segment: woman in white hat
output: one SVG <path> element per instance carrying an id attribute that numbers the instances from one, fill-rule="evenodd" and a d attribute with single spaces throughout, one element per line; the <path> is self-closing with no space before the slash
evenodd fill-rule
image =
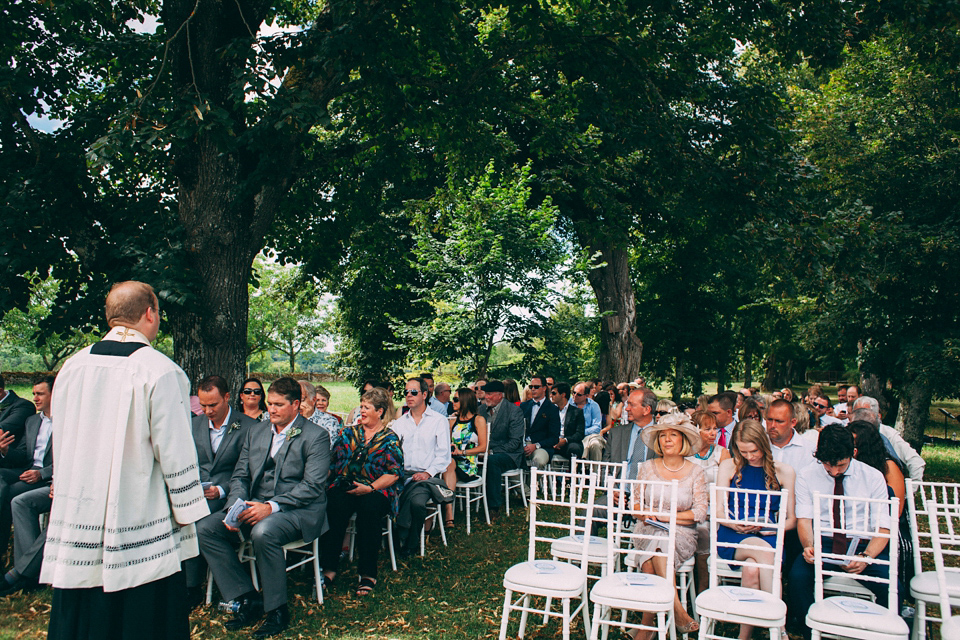
<path id="1" fill-rule="evenodd" d="M 653 450 L 659 457 L 643 462 L 638 472 L 638 479 L 658 481 L 678 480 L 677 527 L 674 566 L 678 566 L 693 556 L 697 547 L 696 524 L 705 520 L 708 508 L 708 490 L 703 468 L 685 458 L 701 449 L 700 431 L 684 413 L 671 413 L 662 417 L 657 423 L 649 425 L 641 431 L 641 437 L 645 445 Z M 682 607 L 679 597 L 675 594 L 674 606 L 676 629 L 683 634 L 698 631 L 699 625 Z M 641 566 L 642 571 L 666 577 L 666 561 L 662 556 L 645 559 Z M 640 525 L 644 534 L 654 534 L 658 528 L 645 523 Z M 650 624 L 653 620 L 653 613 L 644 614 L 643 624 Z M 644 638 L 652 634 L 637 633 L 637 638 Z M 645 546 L 649 549 L 657 543 L 653 541 Z M 635 508 L 643 511 L 644 505 L 637 504 Z"/>

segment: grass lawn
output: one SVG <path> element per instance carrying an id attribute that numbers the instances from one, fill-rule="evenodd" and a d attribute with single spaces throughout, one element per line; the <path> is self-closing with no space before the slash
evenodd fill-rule
<path id="1" fill-rule="evenodd" d="M 282 638 L 382 638 L 386 639 L 455 638 L 492 638 L 498 635 L 500 609 L 503 597 L 502 576 L 511 564 L 525 559 L 528 527 L 525 510 L 516 510 L 508 517 L 502 517 L 491 527 L 478 523 L 468 538 L 462 514 L 458 514 L 455 531 L 448 532 L 449 547 L 443 548 L 438 534 L 430 537 L 426 557 L 402 562 L 397 573 L 391 572 L 388 559 L 381 554 L 380 583 L 372 596 L 361 600 L 353 595 L 355 568 L 346 564 L 324 605 L 318 606 L 314 598 L 312 573 L 303 567 L 290 574 L 292 627 Z M 45 590 L 0 599 L 0 639 L 45 638 L 52 592 Z M 960 448 L 929 444 L 922 451 L 927 463 L 926 480 L 955 481 L 960 469 Z M 196 611 L 191 618 L 193 638 L 251 638 L 251 632 L 227 633 L 222 626 L 227 617 L 211 607 Z M 355 388 L 346 382 L 326 385 L 332 395 L 331 410 L 347 412 L 355 405 L 358 397 Z M 531 616 L 526 635 L 533 640 L 561 638 L 558 621 L 541 628 L 539 618 Z M 585 637 L 581 617 L 575 620 L 572 638 Z M 929 435 L 942 436 L 942 428 L 932 415 Z M 953 413 L 960 411 L 959 403 L 937 403 Z M 21 397 L 31 398 L 28 388 L 14 388 Z M 516 634 L 518 616 L 514 616 L 509 632 Z"/>

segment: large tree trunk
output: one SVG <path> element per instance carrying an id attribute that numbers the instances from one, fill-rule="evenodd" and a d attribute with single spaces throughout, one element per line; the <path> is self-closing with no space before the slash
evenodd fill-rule
<path id="1" fill-rule="evenodd" d="M 684 362 L 681 356 L 677 355 L 675 362 L 675 366 L 674 379 L 671 391 L 671 397 L 674 402 L 679 404 L 682 394 L 682 384 L 684 372 Z"/>
<path id="2" fill-rule="evenodd" d="M 903 386 L 900 404 L 900 416 L 903 426 L 903 437 L 917 452 L 921 451 L 923 445 L 926 425 L 928 421 L 932 397 L 932 389 L 929 383 L 922 380 L 917 380 Z"/>
<path id="3" fill-rule="evenodd" d="M 601 316 L 601 340 L 597 375 L 602 379 L 607 379 L 619 382 L 633 380 L 639 373 L 643 345 L 636 334 L 636 305 L 634 291 L 630 276 L 627 249 L 605 245 L 597 246 L 587 243 L 590 254 L 596 256 L 593 263 L 600 266 L 588 270 L 588 279 L 597 299 L 598 311 Z"/>
<path id="4" fill-rule="evenodd" d="M 752 363 L 753 355 L 749 346 L 745 346 L 743 359 L 744 365 L 744 388 L 751 388 L 753 381 Z"/>

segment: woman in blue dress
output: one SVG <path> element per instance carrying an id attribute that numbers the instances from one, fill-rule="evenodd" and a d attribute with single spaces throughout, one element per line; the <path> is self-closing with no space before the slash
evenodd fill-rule
<path id="1" fill-rule="evenodd" d="M 773 459 L 767 434 L 760 423 L 749 418 L 739 423 L 733 431 L 733 457 L 720 463 L 716 486 L 778 491 L 787 488 L 787 505 L 780 504 L 779 496 L 771 500 L 769 512 L 771 518 L 785 518 L 785 529 L 790 530 L 796 527 L 794 504 L 795 472 L 790 466 Z M 721 525 L 717 529 L 718 542 L 743 543 L 747 548 L 720 547 L 717 553 L 721 559 L 772 564 L 774 551 L 771 543 L 764 534 L 766 530 L 759 526 L 737 525 L 733 528 Z M 762 570 L 757 566 L 743 565 L 741 572 L 741 586 L 772 592 L 772 571 Z M 767 513 L 767 504 L 761 500 L 759 505 L 752 503 L 747 505 L 747 517 L 762 516 Z M 752 633 L 752 626 L 741 625 L 739 640 L 748 640 Z M 731 495 L 728 508 L 736 513 L 742 513 L 743 506 L 732 504 L 735 496 Z"/>

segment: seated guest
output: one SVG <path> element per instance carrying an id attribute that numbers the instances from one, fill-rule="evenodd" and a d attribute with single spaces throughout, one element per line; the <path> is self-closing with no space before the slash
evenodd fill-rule
<path id="1" fill-rule="evenodd" d="M 524 415 L 526 430 L 524 452 L 529 466 L 545 469 L 549 462 L 554 448 L 558 441 L 561 433 L 561 425 L 558 408 L 553 403 L 547 400 L 545 380 L 543 376 L 534 376 L 529 385 L 532 395 L 531 399 L 522 403 L 520 407 Z"/>
<path id="2" fill-rule="evenodd" d="M 249 417 L 257 421 L 264 421 L 269 418 L 265 398 L 265 394 L 263 386 L 259 379 L 252 377 L 245 379 L 241 386 L 241 390 L 237 400 L 237 409 Z"/>
<path id="3" fill-rule="evenodd" d="M 11 507 L 14 531 L 14 543 L 13 566 L 5 575 L 0 590 L 0 598 L 22 590 L 28 590 L 37 587 L 42 564 L 47 528 L 40 526 L 40 516 L 50 511 L 52 504 L 52 486 L 44 485 L 20 494 L 12 500 Z"/>
<path id="4" fill-rule="evenodd" d="M 523 463 L 523 444 L 525 429 L 525 422 L 521 409 L 504 398 L 504 384 L 496 379 L 485 382 L 483 390 L 486 410 L 483 414 L 490 425 L 490 434 L 486 459 L 487 469 L 486 494 L 491 517 L 496 517 L 504 501 L 504 492 L 502 488 L 502 474 L 506 471 L 519 468 Z"/>
<path id="5" fill-rule="evenodd" d="M 589 397 L 589 388 L 586 382 L 581 381 L 574 385 L 572 400 L 575 406 L 583 412 L 585 426 L 585 434 L 583 442 L 584 454 L 587 459 L 597 461 L 605 459 L 607 443 L 605 436 L 605 427 L 599 405 Z"/>
<path id="6" fill-rule="evenodd" d="M 248 431 L 261 423 L 243 413 L 233 411 L 230 406 L 230 396 L 225 379 L 216 374 L 202 379 L 196 391 L 203 414 L 192 418 L 192 432 L 204 494 L 211 514 L 221 511 L 226 505 L 227 491 Z M 183 564 L 188 592 L 188 601 L 192 608 L 201 605 L 205 596 L 203 588 L 207 566 L 201 555 L 187 560 Z"/>
<path id="7" fill-rule="evenodd" d="M 693 556 L 697 547 L 696 524 L 706 519 L 708 504 L 707 484 L 701 467 L 685 458 L 701 448 L 699 431 L 684 413 L 674 413 L 663 417 L 660 421 L 644 428 L 640 434 L 645 445 L 659 457 L 644 462 L 639 469 L 638 480 L 669 482 L 676 479 L 679 483 L 677 514 L 677 526 L 674 563 L 676 568 Z M 685 611 L 675 591 L 674 604 L 676 630 L 682 633 L 691 633 L 699 630 L 699 624 Z M 641 571 L 666 578 L 666 559 L 657 555 L 642 562 Z M 639 512 L 638 522 L 643 534 L 655 534 L 663 530 L 642 522 L 643 511 L 648 511 L 655 505 L 647 504 L 637 504 L 633 507 Z M 648 625 L 653 622 L 654 614 L 646 611 L 643 615 L 643 624 Z M 647 543 L 645 549 L 659 548 L 655 540 Z M 652 631 L 634 637 L 646 639 L 652 636 Z M 661 507 L 658 493 L 656 508 Z M 662 508 L 669 508 L 670 504 L 664 504 Z M 652 491 L 646 497 L 652 499 Z"/>
<path id="8" fill-rule="evenodd" d="M 14 391 L 5 389 L 5 379 L 0 374 L 0 431 L 13 437 L 8 445 L 16 446 L 23 437 L 27 419 L 36 413 L 35 409 L 28 400 L 18 397 Z"/>
<path id="9" fill-rule="evenodd" d="M 914 573 L 911 526 L 910 520 L 905 511 L 906 499 L 905 474 L 900 462 L 895 460 L 887 450 L 881 436 L 874 425 L 868 422 L 855 420 L 847 426 L 854 438 L 855 459 L 876 469 L 884 475 L 890 497 L 897 497 L 899 505 L 898 510 L 899 533 L 898 540 L 898 578 L 902 584 L 908 584 Z"/>
<path id="10" fill-rule="evenodd" d="M 738 417 L 740 421 L 750 419 L 763 423 L 763 412 L 760 403 L 753 395 L 744 399 L 738 411 Z"/>
<path id="11" fill-rule="evenodd" d="M 550 393 L 552 401 L 558 409 L 562 427 L 561 436 L 553 449 L 553 454 L 569 459 L 575 456 L 583 457 L 583 446 L 582 442 L 585 432 L 585 422 L 582 411 L 570 401 L 571 390 L 569 384 L 562 382 L 554 385 Z"/>
<path id="12" fill-rule="evenodd" d="M 338 417 L 325 411 L 329 403 L 330 393 L 320 385 L 315 386 L 310 383 L 302 380 L 298 382 L 305 400 L 301 403 L 300 413 L 305 418 L 327 430 L 332 445 L 338 436 L 342 425 Z"/>
<path id="13" fill-rule="evenodd" d="M 397 482 L 403 477 L 403 454 L 398 436 L 383 422 L 388 406 L 388 394 L 383 388 L 375 388 L 362 395 L 357 425 L 346 425 L 333 446 L 330 477 L 327 489 L 327 517 L 330 528 L 321 538 L 321 562 L 324 572 L 324 588 L 329 587 L 336 577 L 341 551 L 341 544 L 351 516 L 356 513 L 356 533 L 359 581 L 356 596 L 366 596 L 372 592 L 377 582 L 377 565 L 385 516 L 395 515 L 402 482 Z"/>
<path id="14" fill-rule="evenodd" d="M 440 475 L 451 463 L 450 427 L 446 417 L 429 408 L 426 403 L 427 383 L 421 378 L 410 378 L 406 383 L 405 393 L 407 412 L 393 423 L 392 429 L 401 438 L 404 466 L 404 485 L 400 498 L 394 533 L 400 557 L 408 557 L 418 553 L 421 533 L 427 514 L 428 501 L 443 502 L 440 487 L 446 488 Z"/>
<path id="15" fill-rule="evenodd" d="M 286 563 L 282 545 L 301 539 L 307 543 L 321 535 L 326 528 L 326 484 L 330 459 L 329 433 L 298 414 L 301 395 L 299 383 L 291 378 L 283 376 L 271 384 L 268 394 L 269 428 L 264 425 L 249 429 L 231 480 L 227 500 L 228 509 L 239 499 L 248 506 L 238 517 L 239 528 L 252 543 L 263 591 L 262 606 L 256 593 L 247 568 L 238 558 L 235 546 L 239 543 L 238 530 L 225 522 L 226 510 L 206 516 L 198 526 L 200 549 L 225 600 L 239 600 L 240 606 L 233 619 L 224 624 L 229 631 L 255 625 L 266 608 L 267 618 L 255 637 L 266 637 L 282 632 L 289 624 L 286 585 Z"/>
<path id="16" fill-rule="evenodd" d="M 0 469 L 0 557 L 6 552 L 9 542 L 11 522 L 11 500 L 21 494 L 41 486 L 49 486 L 53 473 L 52 424 L 50 414 L 54 376 L 47 375 L 36 379 L 33 386 L 34 405 L 38 412 L 26 418 L 21 437 L 11 449 L 11 445 L 15 440 L 12 433 L 5 433 L 0 439 L 0 454 L 4 468 Z M 16 410 L 19 403 L 13 403 L 10 411 Z"/>
<path id="17" fill-rule="evenodd" d="M 795 429 L 797 421 L 794 414 L 794 405 L 784 400 L 775 400 L 767 410 L 765 424 L 771 446 L 772 454 L 775 460 L 789 464 L 799 476 L 806 467 L 812 464 L 814 447 L 809 440 L 800 436 Z"/>
<path id="18" fill-rule="evenodd" d="M 718 469 L 721 462 L 730 458 L 730 454 L 727 448 L 717 445 L 716 441 L 719 430 L 714 415 L 707 410 L 699 409 L 692 414 L 691 421 L 699 428 L 701 439 L 701 449 L 690 456 L 690 460 L 699 465 L 704 471 L 707 484 L 716 483 Z M 697 590 L 698 594 L 707 588 L 709 578 L 707 561 L 710 550 L 709 515 L 708 520 L 697 525 L 697 549 L 696 554 Z"/>
<path id="19" fill-rule="evenodd" d="M 444 472 L 444 480 L 449 490 L 454 490 L 458 481 L 467 482 L 477 479 L 480 475 L 478 464 L 478 455 L 486 452 L 488 439 L 486 418 L 477 414 L 477 402 L 475 394 L 471 389 L 465 387 L 458 389 L 453 402 L 457 413 L 450 419 L 451 427 L 451 445 L 452 461 Z M 445 517 L 445 526 L 449 528 L 453 527 L 453 502 L 444 505 Z"/>
<path id="20" fill-rule="evenodd" d="M 377 387 L 386 388 L 384 385 L 378 384 L 376 381 L 372 380 L 366 380 L 361 386 L 359 393 L 361 400 L 365 393 Z M 346 420 L 346 424 L 355 424 L 359 414 L 360 406 L 358 405 L 349 412 Z M 386 421 L 388 424 L 389 420 Z"/>
<path id="21" fill-rule="evenodd" d="M 503 380 L 505 398 L 516 405 L 519 406 L 522 401 L 520 396 L 518 384 L 515 380 L 508 378 Z"/>
<path id="22" fill-rule="evenodd" d="M 787 505 L 780 504 L 779 496 L 773 499 L 769 507 L 770 516 L 776 519 L 785 518 L 784 527 L 789 530 L 795 528 L 794 500 L 795 474 L 791 466 L 773 459 L 767 435 L 759 421 L 747 419 L 740 422 L 734 430 L 733 458 L 720 464 L 716 482 L 718 487 L 729 487 L 775 491 L 787 488 Z M 751 561 L 772 565 L 774 551 L 770 541 L 764 538 L 773 531 L 756 526 L 735 525 L 735 529 L 720 524 L 717 533 L 718 541 L 728 543 L 742 543 L 750 548 L 720 547 L 718 556 L 726 560 Z M 756 565 L 744 565 L 741 570 L 741 583 L 745 587 L 772 592 L 772 571 L 759 569 Z M 727 506 L 729 515 L 741 518 L 752 518 L 767 514 L 766 501 L 748 500 L 745 506 L 741 495 L 739 506 L 730 495 Z M 739 640 L 747 640 L 752 636 L 753 626 L 741 624 Z M 722 505 L 714 505 L 717 514 L 721 514 Z"/>
<path id="23" fill-rule="evenodd" d="M 892 458 L 900 463 L 907 469 L 909 477 L 918 482 L 922 481 L 925 465 L 925 461 L 916 450 L 911 447 L 896 429 L 881 422 L 878 400 L 869 396 L 858 395 L 855 401 L 849 401 L 852 410 L 860 412 L 855 418 L 851 415 L 851 419 L 865 419 L 876 426 Z M 851 385 L 848 389 L 848 400 L 851 392 L 857 394 L 858 387 Z"/>
<path id="24" fill-rule="evenodd" d="M 628 419 L 627 425 L 617 425 L 609 432 L 609 442 L 603 453 L 603 459 L 617 463 L 625 461 L 629 463 L 628 472 L 628 478 L 635 478 L 639 463 L 654 458 L 653 450 L 646 446 L 645 441 L 640 435 L 646 428 L 655 423 L 654 418 L 654 412 L 658 404 L 657 395 L 648 389 L 638 389 L 631 392 L 628 396 L 625 408 Z"/>
<path id="25" fill-rule="evenodd" d="M 796 505 L 797 529 L 803 553 L 793 561 L 788 580 L 788 607 L 799 620 L 803 620 L 814 601 L 814 563 L 813 518 L 818 517 L 824 526 L 833 526 L 833 514 L 829 503 L 822 502 L 819 514 L 814 511 L 814 492 L 826 495 L 841 494 L 861 498 L 886 499 L 888 494 L 883 473 L 855 459 L 853 437 L 848 429 L 838 424 L 831 424 L 821 430 L 815 457 L 821 464 L 809 465 L 796 479 Z M 872 538 L 860 542 L 857 548 L 858 555 L 870 558 L 888 558 L 885 538 Z M 888 576 L 888 568 L 882 565 L 855 561 L 842 568 L 852 576 L 860 574 L 884 578 Z M 891 524 L 887 515 L 872 508 L 867 526 L 872 530 L 878 526 L 882 531 L 887 532 Z M 874 582 L 860 583 L 875 594 L 878 602 L 885 603 L 887 598 L 885 585 Z M 863 511 L 853 514 L 853 506 L 847 505 L 844 522 L 863 526 Z M 824 549 L 832 551 L 834 540 L 826 537 L 822 542 Z M 804 626 L 804 637 L 810 638 L 810 630 Z M 845 543 L 836 551 L 846 553 Z M 898 602 L 895 611 L 901 611 Z"/>

